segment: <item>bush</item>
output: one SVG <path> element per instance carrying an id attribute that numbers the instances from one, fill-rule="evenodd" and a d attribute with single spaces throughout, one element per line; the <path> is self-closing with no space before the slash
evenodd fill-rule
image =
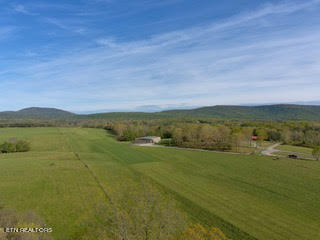
<path id="1" fill-rule="evenodd" d="M 7 153 L 22 152 L 26 152 L 30 150 L 30 146 L 29 142 L 22 140 L 16 140 L 12 141 L 7 141 L 0 145 L 0 152 L 3 153 Z"/>

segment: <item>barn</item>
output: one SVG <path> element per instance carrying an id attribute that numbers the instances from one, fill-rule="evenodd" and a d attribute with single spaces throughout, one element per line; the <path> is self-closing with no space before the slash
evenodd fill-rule
<path id="1" fill-rule="evenodd" d="M 155 136 L 146 136 L 144 137 L 136 138 L 135 141 L 136 144 L 152 144 L 159 143 L 161 141 L 161 137 Z"/>

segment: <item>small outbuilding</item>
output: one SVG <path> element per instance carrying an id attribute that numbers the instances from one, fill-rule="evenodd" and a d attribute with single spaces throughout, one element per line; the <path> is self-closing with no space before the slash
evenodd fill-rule
<path id="1" fill-rule="evenodd" d="M 161 137 L 155 136 L 146 136 L 144 137 L 136 138 L 135 141 L 136 144 L 152 144 L 159 143 L 161 141 Z"/>
<path id="2" fill-rule="evenodd" d="M 251 139 L 253 141 L 257 141 L 258 140 L 258 136 L 252 136 Z"/>

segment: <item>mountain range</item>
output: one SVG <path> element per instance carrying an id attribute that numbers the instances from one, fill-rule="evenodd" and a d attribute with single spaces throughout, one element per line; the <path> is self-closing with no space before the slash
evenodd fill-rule
<path id="1" fill-rule="evenodd" d="M 314 105 L 276 104 L 278 105 L 246 106 L 240 106 L 222 105 L 203 107 L 194 109 L 180 110 L 182 109 L 164 111 L 152 113 L 142 112 L 117 112 L 88 114 L 77 114 L 54 108 L 43 108 L 35 107 L 27 108 L 17 111 L 10 111 L 0 112 L 0 120 L 21 120 L 25 119 L 46 120 L 56 120 L 95 119 L 108 119 L 112 120 L 137 119 L 153 119 L 176 118 L 204 119 L 209 118 L 219 119 L 248 120 L 305 120 L 320 121 L 320 106 Z"/>
<path id="2" fill-rule="evenodd" d="M 23 119 L 31 119 L 36 120 L 41 119 L 39 120 L 64 119 L 69 119 L 73 118 L 77 116 L 78 115 L 67 111 L 66 111 L 54 108 L 48 108 L 30 107 L 32 108 L 27 108 L 17 111 L 8 111 L 0 112 L 0 119 L 4 119 L 8 120 L 12 119 L 16 120 Z"/>

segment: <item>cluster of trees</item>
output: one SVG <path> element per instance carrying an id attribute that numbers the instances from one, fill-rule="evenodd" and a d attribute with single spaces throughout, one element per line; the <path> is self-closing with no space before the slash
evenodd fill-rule
<path id="1" fill-rule="evenodd" d="M 171 138 L 173 129 L 174 131 L 175 122 L 157 121 L 118 121 L 116 122 L 108 123 L 104 129 L 109 130 L 116 136 L 119 141 L 133 141 L 135 138 L 149 135 L 150 136 L 160 136 L 163 138 Z"/>
<path id="2" fill-rule="evenodd" d="M 132 141 L 138 137 L 150 135 L 162 136 L 162 144 L 166 145 L 191 148 L 199 148 L 211 150 L 228 151 L 233 150 L 238 151 L 242 145 L 247 147 L 252 145 L 251 138 L 254 131 L 254 127 L 242 127 L 228 123 L 218 123 L 212 124 L 205 122 L 173 122 L 149 121 L 147 122 L 131 121 L 119 122 L 113 124 L 109 124 L 106 129 L 110 130 L 116 135 L 118 140 L 123 141 Z"/>
<path id="3" fill-rule="evenodd" d="M 320 146 L 320 127 L 312 124 L 307 125 L 297 126 L 296 126 L 292 128 L 288 128 L 288 127 L 281 130 L 283 143 L 284 142 L 288 144 L 303 146 L 310 147 Z"/>
<path id="4" fill-rule="evenodd" d="M 93 240 L 103 239 L 118 240 L 169 240 L 173 239 L 178 240 L 228 240 L 223 232 L 216 228 L 212 228 L 208 229 L 199 224 L 191 224 L 186 217 L 177 207 L 174 200 L 171 199 L 145 179 L 140 186 L 133 183 L 126 183 L 121 186 L 121 190 L 112 194 L 107 204 L 103 204 L 96 209 L 94 221 L 92 219 L 85 221 L 81 227 L 82 231 L 77 233 L 73 239 L 82 240 L 88 239 Z"/>
<path id="5" fill-rule="evenodd" d="M 247 122 L 243 125 L 254 127 L 258 132 L 256 132 L 258 137 L 259 135 L 263 140 L 282 142 L 288 144 L 300 146 L 313 147 L 320 145 L 320 122 L 311 122 L 289 121 L 284 122 Z"/>
<path id="6" fill-rule="evenodd" d="M 6 141 L 0 145 L 0 152 L 3 153 L 7 153 L 22 152 L 26 152 L 30 150 L 30 143 L 24 140 L 18 140 L 14 138 L 7 141 Z"/>
<path id="7" fill-rule="evenodd" d="M 180 147 L 197 148 L 226 151 L 232 149 L 232 133 L 231 129 L 223 125 L 212 126 L 208 124 L 183 124 L 174 129 L 172 135 L 172 139 L 175 144 Z"/>

